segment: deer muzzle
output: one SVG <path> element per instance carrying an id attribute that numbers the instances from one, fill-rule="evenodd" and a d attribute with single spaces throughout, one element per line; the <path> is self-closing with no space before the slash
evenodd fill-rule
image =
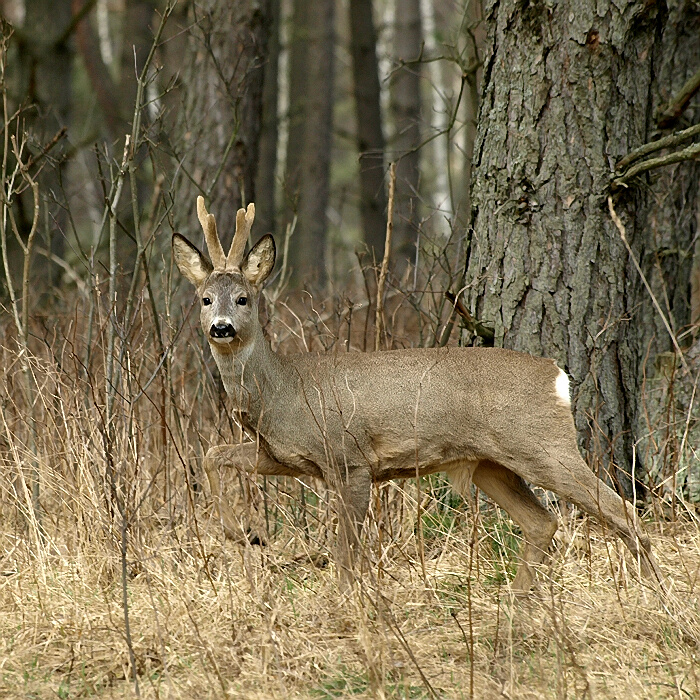
<path id="1" fill-rule="evenodd" d="M 218 321 L 212 325 L 209 332 L 211 338 L 221 342 L 229 342 L 236 336 L 236 331 L 231 323 Z"/>

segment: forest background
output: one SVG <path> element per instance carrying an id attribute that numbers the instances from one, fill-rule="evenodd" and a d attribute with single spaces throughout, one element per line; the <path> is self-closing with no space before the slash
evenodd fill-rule
<path id="1" fill-rule="evenodd" d="M 0 486 L 3 645 L 0 690 L 10 697 L 148 696 L 187 697 L 194 689 L 208 696 L 526 697 L 699 695 L 696 667 L 700 476 L 697 386 L 700 368 L 700 172 L 700 7 L 694 1 L 658 2 L 395 0 L 241 0 L 233 3 L 118 0 L 3 0 L 0 75 L 3 102 L 1 251 L 2 259 Z M 340 606 L 333 576 L 312 564 L 332 543 L 331 494 L 314 481 L 229 478 L 242 524 L 265 533 L 266 547 L 226 543 L 206 496 L 200 461 L 209 445 L 242 439 L 196 321 L 193 296 L 173 269 L 169 242 L 175 230 L 202 244 L 194 200 L 203 194 L 227 246 L 238 206 L 256 202 L 255 238 L 272 231 L 278 243 L 278 270 L 265 291 L 265 331 L 279 352 L 315 350 L 338 352 L 455 344 L 504 346 L 554 358 L 569 371 L 580 446 L 591 467 L 644 513 L 678 599 L 662 604 L 643 586 L 615 542 L 550 495 L 540 493 L 561 515 L 562 537 L 535 606 L 523 617 L 508 588 L 519 533 L 477 494 L 466 504 L 440 476 L 377 488 L 366 532 L 367 580 Z M 391 163 L 396 163 L 392 243 L 385 252 Z M 386 285 L 378 284 L 381 261 L 390 266 Z"/>

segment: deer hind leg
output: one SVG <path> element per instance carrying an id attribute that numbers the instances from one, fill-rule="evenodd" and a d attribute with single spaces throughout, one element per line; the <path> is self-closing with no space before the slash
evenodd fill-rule
<path id="1" fill-rule="evenodd" d="M 338 503 L 337 507 L 338 521 L 338 537 L 337 564 L 342 587 L 348 589 L 353 579 L 353 574 L 361 547 L 361 530 L 369 505 L 371 491 L 372 479 L 369 470 L 363 469 L 358 469 L 350 473 L 338 489 Z"/>
<path id="2" fill-rule="evenodd" d="M 520 555 L 520 563 L 512 587 L 516 593 L 523 594 L 527 593 L 533 584 L 535 568 L 546 560 L 551 543 L 558 526 L 557 517 L 543 506 L 522 478 L 506 467 L 491 461 L 481 461 L 475 470 L 472 477 L 474 484 L 483 491 L 496 503 L 509 514 L 513 521 L 522 529 L 523 543 Z"/>
<path id="3" fill-rule="evenodd" d="M 219 472 L 223 468 L 237 468 L 249 473 L 257 473 L 263 475 L 274 475 L 291 473 L 289 469 L 272 458 L 261 448 L 254 443 L 243 443 L 235 445 L 223 445 L 210 448 L 205 456 L 203 464 L 209 483 L 213 501 L 223 527 L 226 538 L 242 543 L 248 540 L 246 536 L 246 529 L 236 516 L 230 504 L 230 500 L 224 496 Z"/>
<path id="4" fill-rule="evenodd" d="M 631 503 L 627 502 L 593 473 L 575 449 L 554 457 L 548 455 L 546 462 L 548 469 L 543 478 L 537 480 L 538 485 L 553 491 L 594 517 L 621 538 L 633 556 L 640 564 L 642 573 L 663 588 L 664 584 L 662 575 L 652 552 L 650 539 L 639 520 Z"/>

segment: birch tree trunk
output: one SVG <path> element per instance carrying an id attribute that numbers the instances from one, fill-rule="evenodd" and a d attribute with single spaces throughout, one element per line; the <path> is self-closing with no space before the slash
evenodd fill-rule
<path id="1" fill-rule="evenodd" d="M 632 149 L 655 138 L 654 110 L 672 95 L 700 65 L 700 29 L 697 5 L 689 1 L 654 3 L 566 0 L 553 4 L 495 0 L 483 6 L 488 29 L 484 70 L 484 87 L 474 159 L 473 235 L 466 265 L 467 300 L 480 318 L 495 323 L 496 344 L 555 358 L 572 376 L 573 403 L 581 444 L 593 467 L 629 497 L 633 492 L 632 463 L 635 444 L 649 432 L 643 393 L 646 378 L 654 374 L 655 360 L 673 346 L 609 215 L 607 201 L 614 164 Z M 689 322 L 692 243 L 697 230 L 698 168 L 688 162 L 646 175 L 616 197 L 615 206 L 625 224 L 632 249 L 676 333 Z M 645 454 L 636 454 L 636 468 L 639 475 Z M 687 114 L 698 122 L 698 102 Z"/>

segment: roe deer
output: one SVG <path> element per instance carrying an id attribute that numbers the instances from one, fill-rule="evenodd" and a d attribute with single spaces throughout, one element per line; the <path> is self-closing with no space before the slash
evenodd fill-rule
<path id="1" fill-rule="evenodd" d="M 557 518 L 540 503 L 526 482 L 554 492 L 597 518 L 623 540 L 646 574 L 661 585 L 661 577 L 647 537 L 632 507 L 591 471 L 579 453 L 570 405 L 568 376 L 552 361 L 505 349 L 475 348 L 410 349 L 367 353 L 276 355 L 266 340 L 258 319 L 258 295 L 275 262 L 275 244 L 268 233 L 243 257 L 254 216 L 254 205 L 237 213 L 235 234 L 228 255 L 224 255 L 214 219 L 199 196 L 196 207 L 212 263 L 181 234 L 173 234 L 174 259 L 182 274 L 194 285 L 201 300 L 201 323 L 227 392 L 238 407 L 243 425 L 253 442 L 212 447 L 205 456 L 205 469 L 227 536 L 235 537 L 235 520 L 222 492 L 218 469 L 230 466 L 263 475 L 313 476 L 325 480 L 339 495 L 340 566 L 348 573 L 368 506 L 372 483 L 442 471 L 462 490 L 473 482 L 511 516 L 523 532 L 521 562 L 512 587 L 526 593 L 533 583 L 534 568 L 545 560 L 557 526 Z"/>

